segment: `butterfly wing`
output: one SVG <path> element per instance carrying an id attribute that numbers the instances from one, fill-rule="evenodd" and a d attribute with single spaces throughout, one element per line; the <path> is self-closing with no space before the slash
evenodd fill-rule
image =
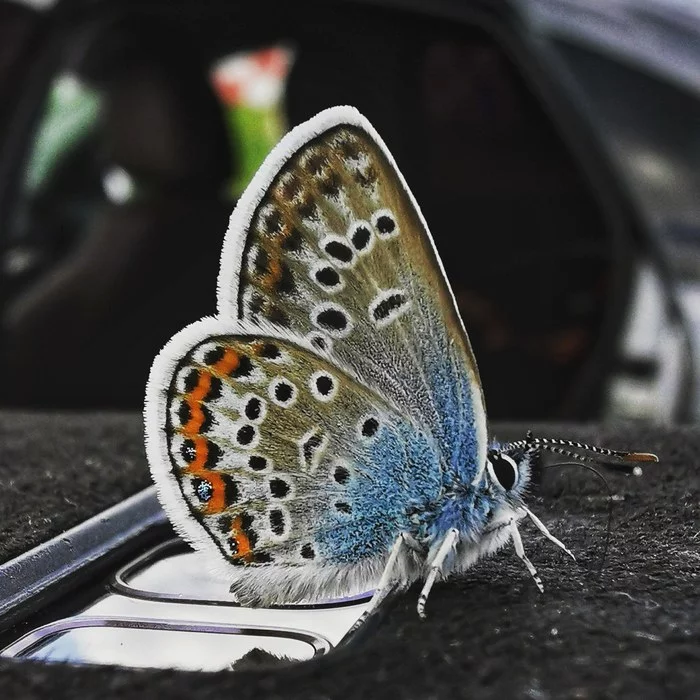
<path id="1" fill-rule="evenodd" d="M 359 383 L 353 375 L 314 350 L 304 340 L 254 327 L 205 319 L 172 339 L 154 363 L 147 404 L 147 424 L 159 428 L 149 431 L 148 456 L 164 507 L 183 536 L 199 549 L 210 550 L 231 565 L 241 565 L 238 589 L 247 595 L 244 571 L 263 567 L 275 585 L 261 586 L 257 579 L 255 597 L 268 603 L 308 598 L 312 590 L 338 595 L 365 590 L 375 582 L 387 551 L 400 532 L 408 530 L 407 507 L 420 510 L 437 497 L 441 486 L 439 453 L 433 441 L 391 406 L 385 398 Z M 405 478 L 413 470 L 416 478 Z"/>
<path id="2" fill-rule="evenodd" d="M 305 338 L 317 347 L 329 351 L 342 364 L 351 368 L 363 383 L 381 391 L 392 404 L 424 426 L 438 439 L 445 456 L 445 469 L 467 474 L 484 462 L 486 450 L 486 418 L 476 364 L 439 259 L 423 217 L 386 147 L 368 122 L 353 108 L 341 107 L 327 110 L 289 133 L 268 158 L 242 198 L 233 215 L 224 246 L 218 289 L 219 314 L 226 317 L 273 323 Z M 464 225 L 456 215 L 456 227 Z"/>

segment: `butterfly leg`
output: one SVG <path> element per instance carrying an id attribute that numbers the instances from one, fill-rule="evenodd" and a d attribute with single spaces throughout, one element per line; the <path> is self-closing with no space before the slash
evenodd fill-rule
<path id="1" fill-rule="evenodd" d="M 438 550 L 429 566 L 429 573 L 418 600 L 417 607 L 417 612 L 421 618 L 425 618 L 425 605 L 431 589 L 441 571 L 445 560 L 456 544 L 459 536 L 458 530 L 451 528 L 445 536 Z"/>
<path id="2" fill-rule="evenodd" d="M 509 526 L 516 554 L 522 560 L 536 584 L 540 592 L 544 593 L 544 587 L 536 569 L 525 553 L 522 541 L 515 519 L 511 519 Z"/>
<path id="3" fill-rule="evenodd" d="M 408 535 L 401 533 L 397 538 L 392 548 L 381 578 L 376 588 L 369 605 L 347 633 L 348 637 L 363 625 L 385 599 L 397 586 L 398 582 L 394 577 L 394 570 L 399 557 L 405 549 L 413 547 Z"/>
<path id="4" fill-rule="evenodd" d="M 546 537 L 553 543 L 560 548 L 576 562 L 576 557 L 559 539 L 552 535 L 542 521 L 529 510 L 530 509 L 524 508 L 525 512 L 530 519 L 545 537 Z"/>

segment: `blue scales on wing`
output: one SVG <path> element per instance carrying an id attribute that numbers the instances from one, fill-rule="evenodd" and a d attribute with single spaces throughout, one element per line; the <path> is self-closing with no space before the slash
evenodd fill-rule
<path id="1" fill-rule="evenodd" d="M 191 514 L 228 562 L 242 565 L 331 566 L 355 563 L 388 549 L 399 531 L 408 529 L 406 504 L 422 510 L 438 495 L 441 486 L 438 449 L 433 440 L 377 393 L 360 384 L 352 375 L 316 352 L 303 341 L 264 335 L 226 335 L 209 337 L 194 345 L 178 363 L 167 391 L 166 431 L 172 475 Z"/>

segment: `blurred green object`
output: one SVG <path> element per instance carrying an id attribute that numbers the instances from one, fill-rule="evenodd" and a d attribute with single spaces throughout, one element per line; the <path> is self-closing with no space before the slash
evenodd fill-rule
<path id="1" fill-rule="evenodd" d="M 74 75 L 67 73 L 55 78 L 49 91 L 44 111 L 33 148 L 28 161 L 24 181 L 26 195 L 34 195 L 50 175 L 53 167 L 60 161 L 61 157 L 96 128 L 101 105 L 99 93 L 87 87 Z"/>
<path id="2" fill-rule="evenodd" d="M 235 148 L 235 157 L 238 162 L 238 171 L 230 184 L 230 192 L 233 197 L 239 197 L 267 155 L 286 131 L 285 121 L 279 104 L 263 107 L 256 107 L 243 104 L 227 107 L 227 123 L 230 131 L 232 148 Z"/>

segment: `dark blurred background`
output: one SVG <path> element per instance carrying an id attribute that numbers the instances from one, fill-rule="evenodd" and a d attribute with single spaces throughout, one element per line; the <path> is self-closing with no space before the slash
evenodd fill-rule
<path id="1" fill-rule="evenodd" d="M 694 3 L 549 0 L 468 3 L 444 0 L 420 8 L 416 2 L 116 1 L 0 2 L 0 402 L 6 407 L 46 409 L 140 409 L 150 361 L 167 339 L 184 325 L 214 311 L 219 252 L 232 206 L 266 153 L 287 129 L 332 104 L 357 106 L 382 134 L 422 207 L 444 261 L 479 362 L 491 419 L 619 419 L 666 422 L 700 419 L 694 344 L 700 337 L 700 15 Z"/>

